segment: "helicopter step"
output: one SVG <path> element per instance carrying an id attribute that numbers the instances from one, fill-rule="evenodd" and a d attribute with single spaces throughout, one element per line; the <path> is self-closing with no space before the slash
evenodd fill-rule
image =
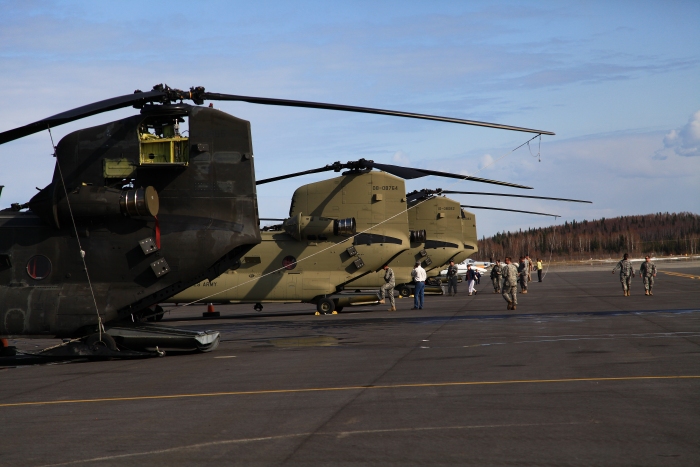
<path id="1" fill-rule="evenodd" d="M 401 284 L 397 284 L 395 287 L 395 291 L 402 297 L 408 297 L 413 295 L 415 288 L 415 284 L 411 283 L 405 283 Z M 440 295 L 444 294 L 443 288 L 439 285 L 435 285 L 432 281 L 430 282 L 426 281 L 426 285 L 424 291 L 425 295 Z"/>
<path id="2" fill-rule="evenodd" d="M 220 340 L 220 335 L 218 331 L 193 331 L 146 323 L 121 323 L 113 325 L 105 325 L 106 333 L 111 336 L 120 348 L 141 351 L 153 351 L 157 349 L 161 351 L 190 351 L 209 352 L 214 350 L 218 347 Z"/>

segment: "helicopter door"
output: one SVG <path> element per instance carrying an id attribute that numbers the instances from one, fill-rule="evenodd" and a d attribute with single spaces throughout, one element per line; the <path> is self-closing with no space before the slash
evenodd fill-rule
<path id="1" fill-rule="evenodd" d="M 301 299 L 302 281 L 302 273 L 287 273 L 287 283 L 286 300 L 297 300 Z"/>

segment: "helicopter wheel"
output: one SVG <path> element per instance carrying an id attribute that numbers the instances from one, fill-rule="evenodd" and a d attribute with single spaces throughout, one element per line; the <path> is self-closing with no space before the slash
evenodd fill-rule
<path id="1" fill-rule="evenodd" d="M 113 337 L 103 332 L 100 337 L 99 333 L 90 334 L 85 341 L 85 344 L 91 349 L 95 350 L 101 346 L 113 351 L 118 351 L 117 345 Z"/>
<path id="2" fill-rule="evenodd" d="M 317 310 L 319 313 L 326 314 L 330 313 L 334 310 L 335 306 L 335 304 L 333 300 L 324 297 L 320 299 L 317 303 Z"/>
<path id="3" fill-rule="evenodd" d="M 148 322 L 161 321 L 162 320 L 165 312 L 161 306 L 157 304 L 153 311 L 157 313 L 156 315 L 149 316 L 147 319 Z"/>
<path id="4" fill-rule="evenodd" d="M 260 303 L 256 303 L 254 306 L 254 310 L 258 312 L 262 311 L 263 309 L 263 305 Z"/>
<path id="5" fill-rule="evenodd" d="M 409 297 L 411 293 L 410 288 L 406 286 L 404 286 L 400 288 L 399 293 L 404 297 Z"/>

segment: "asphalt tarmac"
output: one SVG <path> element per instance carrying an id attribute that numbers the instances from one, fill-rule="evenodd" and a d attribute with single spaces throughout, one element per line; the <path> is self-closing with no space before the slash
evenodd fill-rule
<path id="1" fill-rule="evenodd" d="M 311 305 L 266 305 L 262 313 L 255 313 L 250 305 L 218 306 L 222 319 L 198 320 L 204 307 L 183 307 L 169 313 L 161 323 L 191 329 L 216 329 L 223 335 L 220 347 L 212 353 L 169 356 L 157 359 L 44 365 L 0 369 L 0 466 L 93 465 L 97 466 L 158 465 L 658 465 L 687 466 L 700 464 L 700 267 L 664 266 L 658 275 L 653 297 L 644 296 L 640 278 L 635 279 L 631 297 L 623 297 L 618 278 L 605 271 L 549 272 L 543 283 L 531 282 L 528 295 L 519 295 L 517 311 L 507 311 L 503 297 L 492 293 L 489 279 L 483 278 L 477 296 L 467 297 L 464 284 L 456 297 L 428 296 L 423 310 L 410 311 L 412 299 L 397 299 L 398 312 L 383 311 L 387 306 L 348 308 L 338 315 L 315 316 Z M 39 341 L 13 340 L 19 348 L 33 348 Z"/>

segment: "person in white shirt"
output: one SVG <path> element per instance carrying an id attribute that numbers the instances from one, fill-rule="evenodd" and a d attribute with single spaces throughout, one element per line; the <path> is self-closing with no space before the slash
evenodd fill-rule
<path id="1" fill-rule="evenodd" d="M 412 270 L 411 274 L 415 283 L 414 300 L 414 307 L 411 309 L 422 309 L 424 302 L 424 297 L 425 281 L 427 277 L 426 271 L 421 267 L 421 263 L 417 262 Z"/>

